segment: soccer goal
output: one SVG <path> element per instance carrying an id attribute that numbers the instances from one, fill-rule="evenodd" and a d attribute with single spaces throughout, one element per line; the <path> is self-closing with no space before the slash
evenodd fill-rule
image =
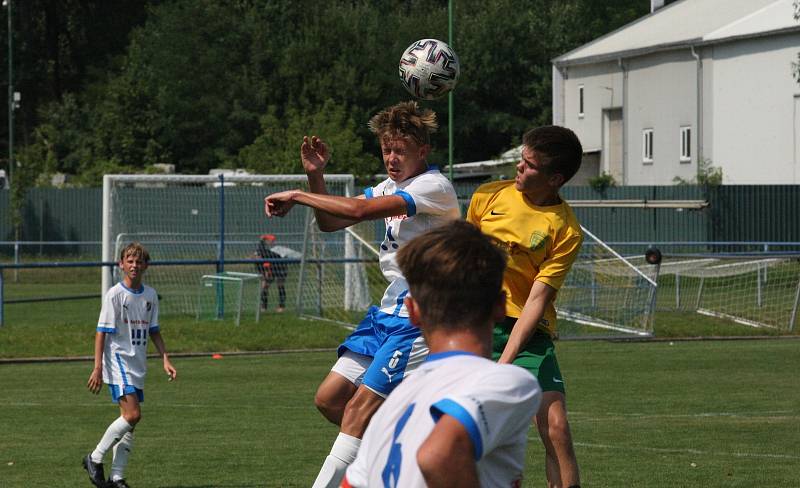
<path id="1" fill-rule="evenodd" d="M 236 327 L 240 325 L 242 316 L 246 314 L 245 307 L 247 303 L 252 309 L 256 323 L 260 318 L 260 291 L 261 275 L 256 273 L 225 272 L 220 274 L 203 275 L 200 280 L 200 285 L 198 289 L 196 319 L 218 320 L 233 316 Z M 246 301 L 246 296 L 253 299 Z"/>
<path id="2" fill-rule="evenodd" d="M 765 327 L 788 331 L 794 330 L 797 322 L 800 303 L 800 261 L 797 257 L 775 256 L 743 256 L 710 254 L 691 258 L 680 258 L 663 263 L 661 271 L 665 283 L 673 288 L 670 293 L 674 298 L 667 302 L 677 310 L 688 310 L 754 327 Z"/>
<path id="3" fill-rule="evenodd" d="M 559 321 L 558 330 L 562 338 L 648 337 L 652 335 L 653 328 L 659 264 L 648 264 L 643 255 L 634 257 L 624 257 L 617 252 L 583 226 L 584 242 L 579 255 L 559 292 L 555 303 Z"/>
<path id="4" fill-rule="evenodd" d="M 117 261 L 121 248 L 135 240 L 148 247 L 153 264 L 144 279 L 161 295 L 161 313 L 208 316 L 209 298 L 219 297 L 216 310 L 226 308 L 227 288 L 239 290 L 239 284 L 218 279 L 212 287 L 205 286 L 203 277 L 228 273 L 257 274 L 262 265 L 256 252 L 261 235 L 272 235 L 270 248 L 287 269 L 283 284 L 287 294 L 287 308 L 302 314 L 318 314 L 321 305 L 326 308 L 335 303 L 343 312 L 355 307 L 363 311 L 367 266 L 365 262 L 377 260 L 367 255 L 353 232 L 339 232 L 321 235 L 310 231 L 313 212 L 300 206 L 285 217 L 268 219 L 263 214 L 263 198 L 270 193 L 295 188 L 306 188 L 306 175 L 234 175 L 221 177 L 212 175 L 105 175 L 103 191 L 103 261 Z M 352 197 L 354 190 L 353 175 L 327 175 L 325 179 L 330 194 Z M 242 309 L 245 314 L 258 308 L 258 294 L 246 290 L 242 294 Z M 102 275 L 103 294 L 119 277 L 115 269 L 104 269 Z M 278 302 L 277 282 L 270 285 L 270 307 L 264 312 L 271 313 Z M 339 269 L 344 277 L 339 285 L 332 278 Z M 213 288 L 216 292 L 201 296 L 197 290 Z M 252 283 L 241 285 L 251 289 Z"/>

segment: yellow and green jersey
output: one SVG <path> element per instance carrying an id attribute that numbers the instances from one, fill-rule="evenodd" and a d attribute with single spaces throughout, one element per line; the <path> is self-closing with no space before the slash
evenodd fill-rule
<path id="1" fill-rule="evenodd" d="M 503 287 L 507 294 L 506 314 L 511 317 L 518 318 L 527 300 L 534 281 L 539 281 L 559 290 L 579 252 L 583 237 L 580 226 L 569 205 L 565 202 L 551 206 L 538 206 L 533 204 L 520 192 L 515 189 L 513 181 L 499 181 L 482 185 L 474 192 L 467 214 L 467 220 L 491 238 L 496 245 L 506 251 L 508 258 Z M 552 337 L 556 337 L 556 313 L 552 301 L 546 308 L 544 316 L 537 326 Z"/>

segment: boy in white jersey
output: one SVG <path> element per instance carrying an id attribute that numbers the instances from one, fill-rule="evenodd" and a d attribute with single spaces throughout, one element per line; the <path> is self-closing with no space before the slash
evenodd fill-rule
<path id="1" fill-rule="evenodd" d="M 505 293 L 501 290 L 506 257 L 479 230 L 464 221 L 455 221 L 418 237 L 399 252 L 398 261 L 411 289 L 411 296 L 405 298 L 411 321 L 420 328 L 430 349 L 426 362 L 399 386 L 379 409 L 366 431 L 356 460 L 348 469 L 342 487 L 516 487 L 521 486 L 529 423 L 541 399 L 541 390 L 535 378 L 522 368 L 491 362 L 493 322 L 505 314 Z"/>
<path id="2" fill-rule="evenodd" d="M 304 138 L 301 148 L 301 159 L 308 178 L 310 192 L 295 190 L 273 194 L 265 198 L 265 211 L 268 216 L 284 216 L 295 203 L 312 207 L 321 231 L 335 231 L 365 220 L 385 219 L 386 231 L 380 252 L 380 267 L 389 284 L 379 307 L 371 307 L 358 327 L 338 349 L 339 359 L 318 389 L 315 398 L 316 406 L 328 420 L 340 426 L 340 432 L 315 481 L 314 488 L 338 487 L 346 468 L 355 458 L 363 434 L 373 414 L 407 373 L 418 366 L 427 354 L 427 348 L 418 329 L 410 324 L 404 301 L 409 288 L 395 261 L 396 252 L 417 235 L 460 217 L 456 194 L 450 182 L 434 167 L 427 164 L 426 158 L 430 151 L 430 135 L 437 127 L 435 112 L 421 110 L 415 102 L 404 102 L 381 111 L 369 121 L 369 129 L 378 136 L 388 178 L 358 197 L 352 198 L 328 195 L 323 177 L 324 168 L 330 158 L 327 146 L 316 136 Z"/>
<path id="3" fill-rule="evenodd" d="M 142 277 L 149 263 L 149 253 L 140 243 L 131 243 L 121 251 L 119 265 L 124 274 L 124 280 L 111 288 L 105 295 L 96 331 L 94 346 L 94 366 L 86 387 L 94 394 L 98 394 L 103 383 L 108 384 L 112 399 L 120 407 L 120 417 L 110 424 L 95 449 L 83 459 L 82 463 L 94 485 L 98 487 L 119 488 L 129 488 L 123 476 L 133 444 L 134 436 L 133 431 L 141 416 L 140 405 L 144 398 L 143 388 L 146 371 L 146 357 L 148 338 L 154 343 L 163 360 L 163 367 L 170 380 L 175 380 L 177 372 L 169 360 L 159 329 L 158 316 L 158 297 L 153 288 L 142 284 Z M 113 458 L 110 478 L 106 481 L 102 464 L 104 455 L 113 447 Z"/>

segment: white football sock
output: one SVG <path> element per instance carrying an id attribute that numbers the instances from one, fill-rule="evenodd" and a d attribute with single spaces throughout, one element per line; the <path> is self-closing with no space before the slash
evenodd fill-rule
<path id="1" fill-rule="evenodd" d="M 362 440 L 343 433 L 339 433 L 312 487 L 313 488 L 338 488 L 345 474 L 346 469 L 355 459 Z"/>
<path id="2" fill-rule="evenodd" d="M 110 479 L 113 481 L 121 479 L 124 479 L 124 470 L 128 462 L 131 449 L 132 451 L 134 440 L 134 432 L 132 431 L 125 434 L 122 438 L 113 448 L 113 458 Z"/>
<path id="3" fill-rule="evenodd" d="M 92 461 L 96 463 L 101 463 L 104 456 L 110 448 L 120 440 L 127 433 L 129 432 L 134 428 L 121 416 L 110 424 L 94 451 L 91 454 Z"/>

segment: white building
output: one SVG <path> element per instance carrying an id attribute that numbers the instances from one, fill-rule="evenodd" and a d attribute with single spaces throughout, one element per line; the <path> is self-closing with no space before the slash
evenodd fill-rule
<path id="1" fill-rule="evenodd" d="M 696 176 L 699 161 L 705 160 L 722 169 L 724 184 L 800 184 L 800 83 L 793 77 L 792 62 L 797 62 L 800 49 L 800 23 L 794 19 L 793 0 L 680 0 L 553 60 L 553 123 L 574 129 L 585 147 L 584 171 L 610 173 L 618 183 L 628 185 L 671 185 L 676 176 L 689 181 Z"/>

